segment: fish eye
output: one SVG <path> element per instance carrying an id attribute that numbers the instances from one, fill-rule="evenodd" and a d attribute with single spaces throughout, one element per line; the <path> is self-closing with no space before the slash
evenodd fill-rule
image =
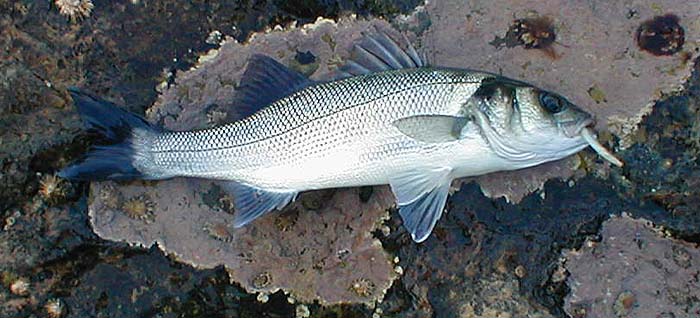
<path id="1" fill-rule="evenodd" d="M 564 101 L 559 97 L 549 93 L 545 92 L 540 92 L 539 99 L 541 105 L 548 111 L 553 114 L 561 112 L 566 106 Z"/>

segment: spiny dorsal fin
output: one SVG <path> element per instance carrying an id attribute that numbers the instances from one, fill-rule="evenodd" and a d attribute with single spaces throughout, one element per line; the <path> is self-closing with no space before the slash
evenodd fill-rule
<path id="1" fill-rule="evenodd" d="M 359 43 L 354 46 L 350 59 L 342 66 L 339 69 L 338 77 L 342 78 L 389 70 L 409 68 L 414 68 L 427 66 L 426 59 L 420 56 L 408 40 L 403 35 L 400 43 L 390 37 L 384 32 L 378 31 L 378 32 L 366 35 Z"/>
<path id="2" fill-rule="evenodd" d="M 249 59 L 247 67 L 241 79 L 237 92 L 233 107 L 238 119 L 244 118 L 254 113 L 273 102 L 303 88 L 315 83 L 303 75 L 285 66 L 271 58 L 265 55 L 255 54 Z"/>

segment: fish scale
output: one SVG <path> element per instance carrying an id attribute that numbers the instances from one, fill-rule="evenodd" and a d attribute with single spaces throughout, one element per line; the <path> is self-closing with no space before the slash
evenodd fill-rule
<path id="1" fill-rule="evenodd" d="M 242 180 L 254 185 L 301 190 L 320 187 L 329 182 L 351 185 L 370 179 L 385 181 L 387 177 L 375 176 L 365 178 L 357 175 L 356 170 L 415 150 L 409 147 L 422 147 L 400 133 L 391 124 L 395 119 L 420 114 L 456 115 L 461 108 L 461 104 L 472 94 L 483 75 L 448 69 L 434 68 L 418 68 L 386 71 L 312 86 L 283 98 L 244 120 L 205 130 L 186 132 L 173 132 L 155 136 L 152 146 L 153 163 L 167 174 Z M 314 168 L 309 164 L 325 158 L 343 160 L 332 166 L 324 164 L 325 170 L 306 173 L 314 176 L 314 184 L 303 185 L 301 180 L 285 179 L 284 175 L 272 175 L 273 171 Z M 338 159 L 337 154 L 356 154 Z"/>

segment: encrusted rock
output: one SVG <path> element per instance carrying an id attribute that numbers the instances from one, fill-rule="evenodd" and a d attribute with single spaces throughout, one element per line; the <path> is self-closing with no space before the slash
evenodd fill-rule
<path id="1" fill-rule="evenodd" d="M 595 115 L 599 130 L 612 132 L 620 138 L 622 147 L 631 146 L 633 134 L 642 118 L 650 111 L 655 100 L 671 92 L 679 90 L 690 75 L 693 65 L 688 56 L 696 56 L 700 41 L 700 1 L 675 1 L 662 4 L 652 0 L 614 1 L 597 0 L 589 1 L 550 0 L 546 1 L 479 0 L 473 1 L 445 0 L 428 2 L 421 14 L 427 14 L 430 25 L 419 39 L 432 64 L 437 65 L 485 70 L 522 80 L 542 88 L 556 92 Z M 485 193 L 493 198 L 503 196 L 512 202 L 517 202 L 527 194 L 541 187 L 545 181 L 554 178 L 569 178 L 576 167 L 569 159 L 560 162 L 522 171 L 500 173 L 477 179 Z M 668 13 L 684 32 L 684 46 L 676 45 L 663 51 L 676 54 L 655 56 L 638 47 L 635 33 L 647 20 Z M 680 32 L 673 26 L 666 31 L 674 42 Z M 512 45 L 503 45 L 509 36 L 515 40 Z M 409 29 L 415 28 L 421 21 L 409 25 Z M 537 21 L 518 28 L 525 21 Z"/>
<path id="2" fill-rule="evenodd" d="M 571 291 L 565 302 L 565 310 L 574 317 L 695 317 L 700 315 L 700 305 L 697 301 L 700 296 L 700 285 L 696 278 L 700 268 L 700 251 L 695 245 L 665 237 L 647 221 L 634 219 L 624 215 L 620 217 L 614 217 L 604 223 L 600 234 L 602 241 L 593 246 L 585 245 L 578 251 L 565 252 L 566 266 L 570 274 L 567 281 Z"/>

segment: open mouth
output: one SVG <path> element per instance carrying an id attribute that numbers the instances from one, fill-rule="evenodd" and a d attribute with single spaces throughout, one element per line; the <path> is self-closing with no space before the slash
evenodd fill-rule
<path id="1" fill-rule="evenodd" d="M 572 138 L 577 136 L 581 136 L 600 156 L 614 165 L 621 167 L 623 166 L 623 162 L 616 157 L 614 155 L 611 151 L 607 149 L 596 139 L 595 134 L 592 128 L 595 122 L 591 117 L 589 117 L 579 121 L 571 130 L 563 130 L 568 137 Z"/>

